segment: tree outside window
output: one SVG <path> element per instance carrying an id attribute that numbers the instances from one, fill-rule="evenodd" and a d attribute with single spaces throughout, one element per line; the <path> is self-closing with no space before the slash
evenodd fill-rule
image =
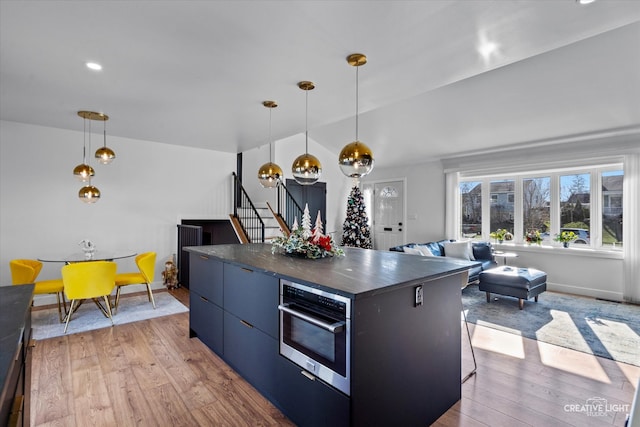
<path id="1" fill-rule="evenodd" d="M 540 231 L 543 238 L 543 242 L 550 242 L 551 238 L 549 233 L 550 223 L 550 177 L 541 177 L 539 178 L 524 178 L 522 182 L 523 186 L 523 228 L 525 233 L 530 232 Z"/>
<path id="2" fill-rule="evenodd" d="M 461 226 L 460 235 L 466 237 L 471 238 L 480 237 L 482 233 L 482 196 L 481 192 L 482 186 L 481 182 L 473 181 L 463 182 L 459 183 L 461 214 Z"/>
<path id="3" fill-rule="evenodd" d="M 601 173 L 602 185 L 602 246 L 621 247 L 623 242 L 623 181 L 624 175 L 622 170 L 616 170 Z"/>

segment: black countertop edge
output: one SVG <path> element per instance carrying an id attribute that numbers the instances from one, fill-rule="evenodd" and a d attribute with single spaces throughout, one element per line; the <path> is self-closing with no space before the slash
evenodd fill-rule
<path id="1" fill-rule="evenodd" d="M 291 257 L 278 253 L 272 254 L 270 244 L 235 244 L 228 245 L 193 246 L 182 248 L 188 252 L 215 258 L 233 265 L 315 287 L 321 288 L 351 298 L 358 299 L 383 293 L 401 287 L 413 286 L 448 276 L 461 273 L 482 263 L 446 257 L 424 257 L 396 252 L 344 247 L 345 257 L 332 257 L 316 260 Z"/>

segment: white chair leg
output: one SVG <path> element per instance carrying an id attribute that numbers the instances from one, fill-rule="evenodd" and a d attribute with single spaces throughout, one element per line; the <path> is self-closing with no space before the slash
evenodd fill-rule
<path id="1" fill-rule="evenodd" d="M 69 322 L 75 306 L 77 301 L 78 300 L 72 300 L 70 304 L 70 308 L 68 313 L 66 317 L 66 321 L 64 331 L 65 335 L 66 334 Z"/>
<path id="2" fill-rule="evenodd" d="M 148 283 L 146 283 L 147 291 L 150 303 L 151 301 L 154 309 L 156 308 L 156 307 L 152 292 L 151 287 L 152 286 Z"/>

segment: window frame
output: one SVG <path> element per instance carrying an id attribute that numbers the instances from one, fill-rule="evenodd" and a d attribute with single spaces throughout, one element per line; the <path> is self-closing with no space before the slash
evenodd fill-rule
<path id="1" fill-rule="evenodd" d="M 514 180 L 514 233 L 513 240 L 508 244 L 517 245 L 525 245 L 523 223 L 524 218 L 523 205 L 523 181 L 527 179 L 543 178 L 550 177 L 550 236 L 554 236 L 560 231 L 561 211 L 560 177 L 570 175 L 589 174 L 590 205 L 589 209 L 590 221 L 589 225 L 590 241 L 589 245 L 573 245 L 569 248 L 590 249 L 595 251 L 612 252 L 621 252 L 624 244 L 618 247 L 606 246 L 602 245 L 603 221 L 603 205 L 602 176 L 604 172 L 621 171 L 624 179 L 624 162 L 616 162 L 604 164 L 583 166 L 560 167 L 552 169 L 535 169 L 524 171 L 495 172 L 487 171 L 471 173 L 459 173 L 456 187 L 456 194 L 457 200 L 461 200 L 461 184 L 465 182 L 477 182 L 481 184 L 482 233 L 480 237 L 484 240 L 490 241 L 490 211 L 491 203 L 490 186 L 492 181 Z M 455 220 L 455 229 L 462 234 L 462 218 L 459 214 Z M 553 248 L 562 247 L 561 243 L 552 241 L 543 243 L 544 246 Z M 625 195 L 623 191 L 622 196 L 624 206 Z M 463 234 L 457 238 L 464 238 Z"/>

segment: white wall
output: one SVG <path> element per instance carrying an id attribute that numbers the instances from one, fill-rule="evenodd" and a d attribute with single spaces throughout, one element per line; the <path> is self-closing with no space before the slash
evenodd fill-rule
<path id="1" fill-rule="evenodd" d="M 96 175 L 92 183 L 100 189 L 103 197 L 93 205 L 85 205 L 76 196 L 82 184 L 72 176 L 72 169 L 82 161 L 83 133 L 3 121 L 0 121 L 0 285 L 11 285 L 9 260 L 16 258 L 35 258 L 48 255 L 62 255 L 80 251 L 78 241 L 86 238 L 92 240 L 99 250 L 131 250 L 136 252 L 157 251 L 155 283 L 162 283 L 161 273 L 164 263 L 177 249 L 176 225 L 179 217 L 227 217 L 231 211 L 230 176 L 235 169 L 236 154 L 225 153 L 108 136 L 107 143 L 116 153 L 117 159 L 110 165 L 95 164 L 93 153 L 101 143 L 101 135 L 93 134 L 91 156 Z M 39 279 L 60 278 L 60 264 L 45 263 Z M 118 271 L 136 271 L 133 259 L 118 261 Z"/>
<path id="2" fill-rule="evenodd" d="M 371 173 L 363 178 L 362 182 L 369 182 L 401 179 L 406 178 L 407 185 L 405 197 L 406 198 L 407 218 L 405 229 L 406 243 L 420 243 L 440 240 L 446 238 L 445 233 L 444 203 L 445 197 L 445 185 L 443 168 L 439 160 L 405 167 L 383 168 L 375 167 Z M 370 216 L 374 213 L 368 212 Z"/>

